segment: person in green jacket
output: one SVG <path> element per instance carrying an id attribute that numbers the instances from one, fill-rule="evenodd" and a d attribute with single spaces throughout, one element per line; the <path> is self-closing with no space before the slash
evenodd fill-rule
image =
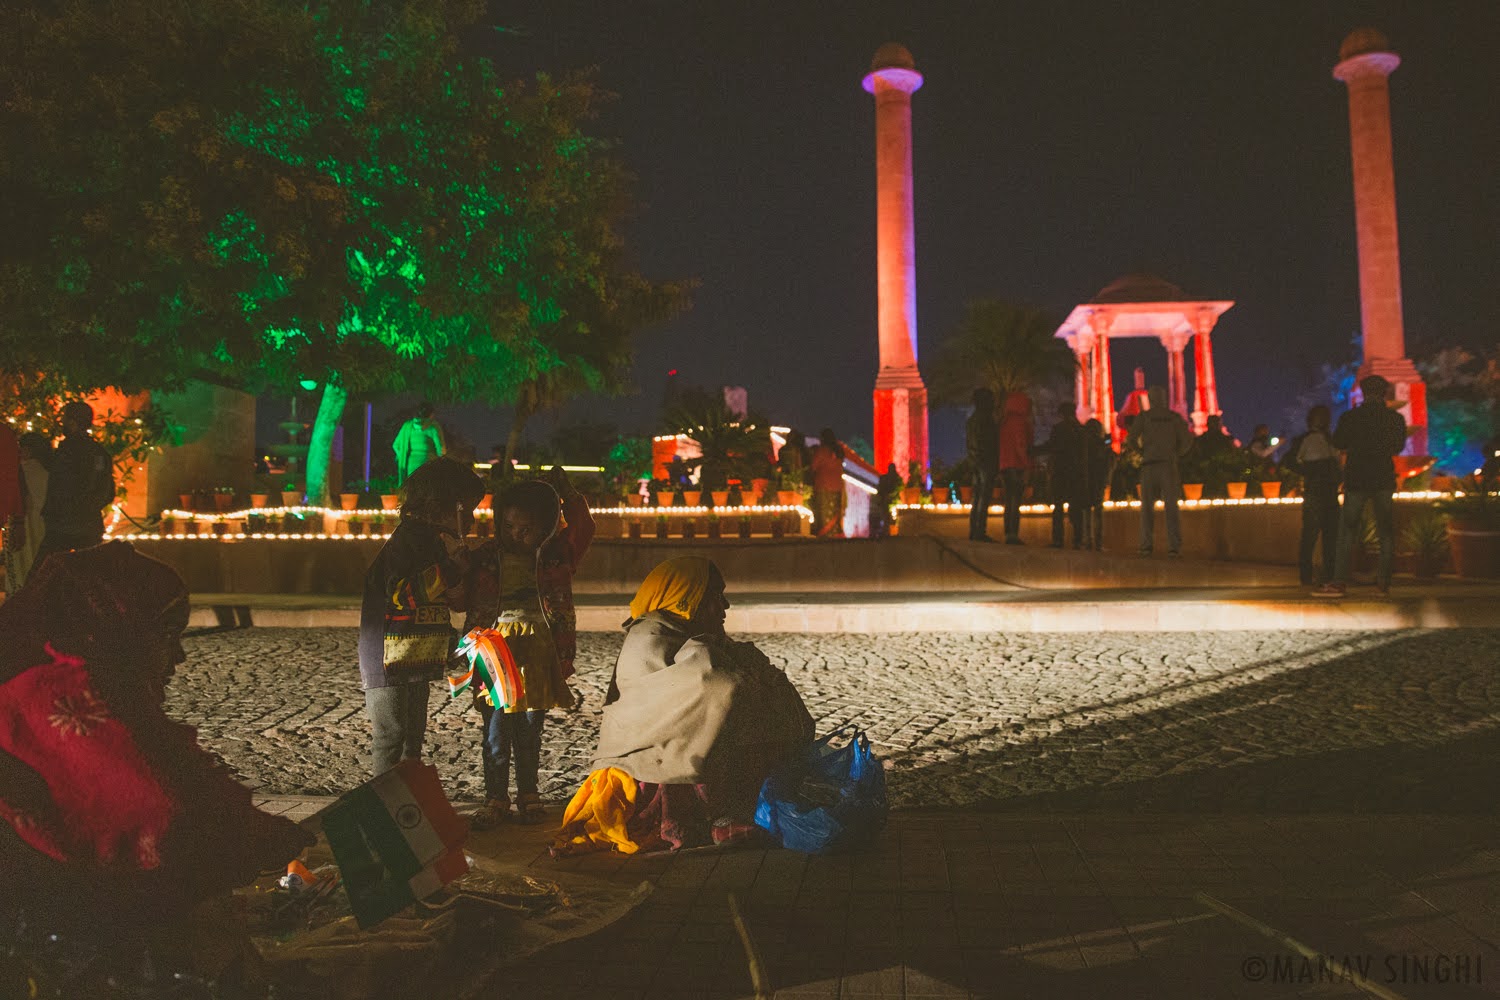
<path id="1" fill-rule="evenodd" d="M 393 446 L 397 462 L 398 482 L 403 483 L 418 468 L 430 460 L 444 455 L 446 450 L 440 425 L 433 416 L 434 410 L 430 403 L 424 402 L 418 408 L 415 416 L 403 424 L 396 437 Z"/>

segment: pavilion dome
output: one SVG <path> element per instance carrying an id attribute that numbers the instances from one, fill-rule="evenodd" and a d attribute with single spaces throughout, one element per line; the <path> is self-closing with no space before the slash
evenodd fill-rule
<path id="1" fill-rule="evenodd" d="M 1095 304 L 1104 304 L 1189 301 L 1187 297 L 1180 288 L 1162 278 L 1146 274 L 1130 274 L 1119 278 L 1104 287 L 1091 301 Z"/>

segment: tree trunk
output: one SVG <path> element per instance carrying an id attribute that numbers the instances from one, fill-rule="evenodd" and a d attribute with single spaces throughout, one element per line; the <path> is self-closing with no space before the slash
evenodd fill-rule
<path id="1" fill-rule="evenodd" d="M 315 506 L 329 506 L 331 498 L 329 491 L 329 476 L 335 433 L 344 412 L 347 399 L 347 391 L 330 379 L 325 384 L 311 435 L 307 460 L 306 503 Z"/>

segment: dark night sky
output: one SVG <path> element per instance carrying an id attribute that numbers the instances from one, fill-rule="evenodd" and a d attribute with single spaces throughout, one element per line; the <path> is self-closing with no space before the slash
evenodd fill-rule
<path id="1" fill-rule="evenodd" d="M 1363 23 L 1384 29 L 1404 61 L 1392 78 L 1392 106 L 1408 351 L 1439 343 L 1493 344 L 1500 326 L 1500 203 L 1494 166 L 1500 159 L 1500 3 L 1473 2 L 1047 3 L 762 3 L 533 0 L 492 5 L 493 20 L 519 30 L 495 35 L 487 47 L 507 74 L 597 66 L 599 83 L 619 96 L 598 125 L 636 176 L 640 212 L 627 231 L 639 265 L 652 278 L 698 277 L 694 307 L 681 318 L 640 338 L 636 397 L 572 408 L 563 419 L 590 417 L 649 432 L 669 367 L 695 385 L 744 384 L 753 405 L 780 421 L 869 439 L 876 342 L 873 101 L 859 86 L 876 46 L 891 39 L 906 44 L 927 80 L 913 103 L 919 350 L 929 357 L 971 297 L 996 296 L 1066 311 L 1124 272 L 1154 272 L 1198 297 L 1236 300 L 1214 333 L 1225 423 L 1243 437 L 1257 420 L 1276 422 L 1322 361 L 1344 362 L 1359 316 L 1345 88 L 1330 75 L 1342 37 Z M 1165 355 L 1143 343 L 1115 350 L 1116 397 L 1126 392 L 1135 363 L 1164 382 Z M 448 410 L 482 447 L 503 437 L 505 416 Z M 933 451 L 949 458 L 961 449 L 958 413 L 933 413 Z"/>

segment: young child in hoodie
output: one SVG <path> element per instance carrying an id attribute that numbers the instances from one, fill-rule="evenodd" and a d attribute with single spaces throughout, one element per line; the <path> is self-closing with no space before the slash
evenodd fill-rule
<path id="1" fill-rule="evenodd" d="M 549 708 L 573 708 L 576 702 L 566 681 L 573 675 L 576 650 L 576 617 L 573 604 L 572 577 L 593 536 L 595 528 L 586 500 L 572 485 L 561 468 L 554 466 L 547 481 L 522 481 L 507 487 L 496 502 L 496 543 L 475 554 L 469 585 L 471 608 L 464 630 L 491 626 L 504 635 L 522 678 L 522 694 L 513 705 L 497 709 L 476 691 L 476 702 L 483 722 L 482 760 L 487 803 L 473 819 L 475 828 L 488 829 L 511 815 L 510 772 L 514 764 L 516 818 L 522 823 L 537 823 L 545 819 L 538 791 L 538 776 L 544 719 Z"/>

